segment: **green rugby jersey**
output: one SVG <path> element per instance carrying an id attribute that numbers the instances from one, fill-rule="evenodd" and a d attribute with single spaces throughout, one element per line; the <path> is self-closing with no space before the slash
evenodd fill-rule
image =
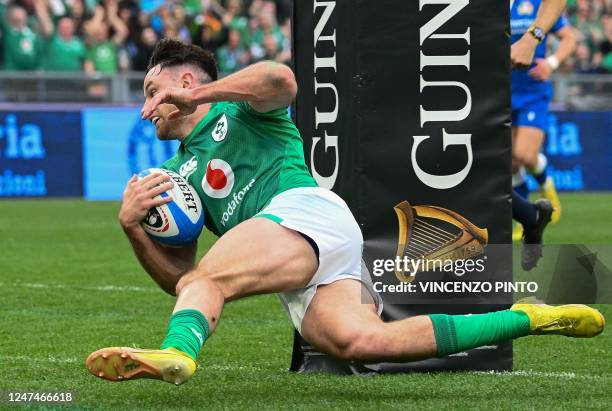
<path id="1" fill-rule="evenodd" d="M 256 112 L 247 102 L 220 102 L 212 105 L 209 112 L 182 142 L 175 156 L 163 163 L 161 167 L 175 172 L 186 178 L 199 194 L 206 212 L 205 219 L 207 228 L 217 235 L 221 235 L 241 222 L 253 216 L 263 209 L 275 195 L 292 188 L 318 186 L 305 164 L 303 152 L 303 142 L 297 129 L 289 117 L 286 108 L 264 113 Z"/>

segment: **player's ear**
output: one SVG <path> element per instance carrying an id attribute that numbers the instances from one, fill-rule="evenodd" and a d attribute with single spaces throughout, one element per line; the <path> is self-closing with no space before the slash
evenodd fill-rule
<path id="1" fill-rule="evenodd" d="M 196 83 L 196 79 L 193 73 L 188 71 L 185 71 L 181 77 L 181 87 L 184 88 L 190 88 L 194 87 Z"/>

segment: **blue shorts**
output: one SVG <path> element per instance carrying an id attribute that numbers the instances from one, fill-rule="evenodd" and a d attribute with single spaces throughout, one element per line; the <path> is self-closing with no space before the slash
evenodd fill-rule
<path id="1" fill-rule="evenodd" d="M 544 94 L 540 93 L 536 94 L 526 94 L 512 93 L 512 126 L 516 126 L 533 127 L 541 130 L 546 133 L 548 126 L 548 118 L 550 98 L 548 94 Z"/>

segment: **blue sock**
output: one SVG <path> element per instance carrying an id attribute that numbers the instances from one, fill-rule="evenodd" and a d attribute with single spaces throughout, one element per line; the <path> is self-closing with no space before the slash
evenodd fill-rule
<path id="1" fill-rule="evenodd" d="M 527 199 L 529 194 L 529 190 L 526 182 L 524 180 L 522 183 L 514 187 L 513 188 L 514 191 L 519 195 L 526 199 Z"/>
<path id="2" fill-rule="evenodd" d="M 536 206 L 524 198 L 519 195 L 514 189 L 512 192 L 512 210 L 513 218 L 520 223 L 526 228 L 531 227 L 537 224 L 538 220 L 538 210 Z"/>
<path id="3" fill-rule="evenodd" d="M 544 185 L 545 181 L 546 183 L 547 175 L 547 168 L 544 168 L 544 169 L 541 173 L 537 174 L 533 174 L 533 176 L 540 186 Z"/>

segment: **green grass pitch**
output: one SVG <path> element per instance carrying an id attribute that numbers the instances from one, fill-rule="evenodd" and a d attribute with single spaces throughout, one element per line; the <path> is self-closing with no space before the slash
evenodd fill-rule
<path id="1" fill-rule="evenodd" d="M 423 409 L 612 409 L 612 333 L 609 329 L 594 340 L 576 340 L 563 337 L 528 337 L 515 342 L 515 372 L 506 374 L 464 373 L 415 374 L 371 377 L 340 377 L 324 375 L 296 375 L 287 371 L 291 352 L 292 328 L 275 296 L 254 297 L 228 305 L 217 332 L 204 348 L 198 372 L 190 382 L 178 387 L 152 380 L 111 383 L 90 376 L 83 362 L 90 352 L 104 346 L 123 345 L 157 347 L 162 339 L 174 299 L 161 292 L 140 268 L 117 223 L 118 203 L 91 203 L 74 200 L 47 200 L 43 201 L 0 201 L 0 336 L 0 409 L 8 408 L 6 391 L 72 391 L 76 399 L 73 405 L 83 409 L 267 409 L 380 408 Z M 546 241 L 554 242 L 612 243 L 612 222 L 608 219 L 612 194 L 564 194 L 564 214 L 560 223 L 547 230 Z M 609 321 L 612 317 L 612 306 L 600 306 Z M 211 244 L 212 237 L 201 243 L 201 251 Z"/>

